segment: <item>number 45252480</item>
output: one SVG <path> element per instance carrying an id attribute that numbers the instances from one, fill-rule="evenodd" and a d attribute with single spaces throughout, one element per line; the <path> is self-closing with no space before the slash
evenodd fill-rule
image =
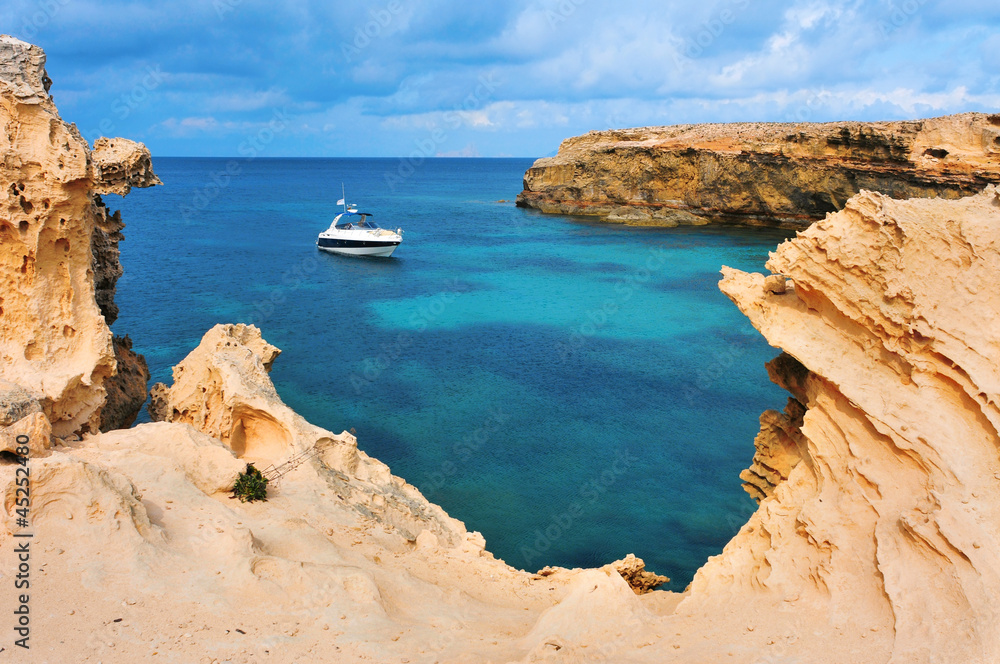
<path id="1" fill-rule="evenodd" d="M 19 517 L 27 519 L 29 506 L 29 475 L 30 471 L 27 463 L 30 450 L 27 444 L 28 441 L 23 436 L 19 436 L 17 440 L 18 445 L 15 450 L 18 457 L 18 462 L 19 466 L 16 470 L 16 482 L 15 501 L 17 508 L 16 512 Z"/>

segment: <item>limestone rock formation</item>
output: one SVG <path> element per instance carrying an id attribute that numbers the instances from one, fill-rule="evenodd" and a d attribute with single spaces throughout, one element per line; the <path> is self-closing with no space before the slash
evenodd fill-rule
<path id="1" fill-rule="evenodd" d="M 564 599 L 541 614 L 530 632 L 521 639 L 519 645 L 528 651 L 524 662 L 550 661 L 571 662 L 601 661 L 606 662 L 630 661 L 633 657 L 631 637 L 652 625 L 656 615 L 639 602 L 633 590 L 611 565 L 600 569 L 586 570 L 573 578 Z M 666 654 L 657 648 L 661 662 Z"/>
<path id="2" fill-rule="evenodd" d="M 653 573 L 646 570 L 644 561 L 629 553 L 624 559 L 612 563 L 612 567 L 618 572 L 637 595 L 647 593 L 670 581 L 668 577 Z"/>
<path id="3" fill-rule="evenodd" d="M 765 411 L 760 418 L 761 429 L 755 440 L 755 455 L 751 467 L 740 474 L 744 488 L 758 503 L 764 498 L 773 494 L 775 487 L 789 477 L 790 472 L 806 454 L 805 447 L 807 443 L 801 434 L 802 419 L 805 412 L 803 402 L 807 399 L 803 387 L 809 373 L 796 359 L 785 352 L 766 365 L 771 380 L 794 395 L 788 401 L 783 413 L 772 410 Z M 770 294 L 785 294 L 785 276 L 772 275 L 765 278 L 764 291 Z M 783 288 L 776 290 L 768 285 L 778 278 Z"/>
<path id="4" fill-rule="evenodd" d="M 75 127 L 62 121 L 48 92 L 51 82 L 44 71 L 45 57 L 41 49 L 4 35 L 0 39 L 0 124 L 5 128 L 0 137 L 0 267 L 3 281 L 0 297 L 0 376 L 40 395 L 42 407 L 57 436 L 97 431 L 100 427 L 129 417 L 101 417 L 108 384 L 116 375 L 116 350 L 109 327 L 117 315 L 114 299 L 115 283 L 121 273 L 117 247 L 123 225 L 118 214 L 109 214 L 98 193 L 125 193 L 133 186 L 149 186 L 160 183 L 150 169 L 149 153 L 142 145 L 118 139 L 100 141 L 94 153 Z M 132 401 L 144 401 L 145 386 L 132 379 L 112 389 L 133 389 Z M 128 354 L 119 346 L 118 355 Z"/>
<path id="5" fill-rule="evenodd" d="M 52 83 L 45 71 L 45 53 L 40 49 L 8 35 L 0 35 L 0 83 L 11 96 L 27 104 L 40 104 L 48 99 L 48 93 Z"/>
<path id="6" fill-rule="evenodd" d="M 133 424 L 147 397 L 147 386 L 150 378 L 150 374 L 145 358 L 132 350 L 132 341 L 128 336 L 120 337 L 116 335 L 112 338 L 116 362 L 116 374 L 105 382 L 106 398 L 105 403 L 101 410 L 100 431 L 105 432 L 117 429 L 127 428 Z"/>
<path id="7" fill-rule="evenodd" d="M 772 494 L 776 486 L 788 478 L 792 470 L 802 458 L 802 447 L 804 443 L 800 430 L 805 409 L 798 400 L 790 398 L 783 413 L 772 410 L 765 411 L 760 418 L 761 430 L 755 440 L 755 454 L 752 466 L 741 472 L 740 477 L 743 481 L 744 489 L 758 502 Z"/>
<path id="8" fill-rule="evenodd" d="M 153 385 L 150 412 L 152 419 L 187 424 L 223 442 L 238 458 L 253 462 L 261 469 L 282 464 L 297 455 L 315 453 L 331 487 L 343 501 L 366 515 L 375 515 L 415 543 L 422 531 L 427 531 L 441 544 L 451 547 L 478 540 L 478 535 L 470 539 L 462 523 L 447 515 L 441 508 L 427 501 L 415 487 L 392 475 L 388 467 L 358 449 L 356 437 L 345 431 L 338 435 L 313 425 L 284 405 L 267 374 L 280 350 L 264 341 L 256 326 L 240 325 L 216 325 L 203 338 L 201 344 L 173 369 L 174 384 L 170 387 L 160 384 Z"/>
<path id="9" fill-rule="evenodd" d="M 794 281 L 794 291 L 778 295 L 765 291 L 764 277 L 727 269 L 721 287 L 771 343 L 796 359 L 805 371 L 779 372 L 805 410 L 788 414 L 801 462 L 782 468 L 756 514 L 719 556 L 697 573 L 685 611 L 724 593 L 763 608 L 777 601 L 800 607 L 800 617 L 814 610 L 845 636 L 868 635 L 863 661 L 922 662 L 985 662 L 1000 659 L 1000 633 L 995 628 L 1000 598 L 1000 456 L 1000 300 L 1000 190 L 991 186 L 979 195 L 954 201 L 928 199 L 900 201 L 866 191 L 850 201 L 845 208 L 780 246 L 766 266 Z"/>
<path id="10" fill-rule="evenodd" d="M 612 222 L 640 225 L 702 224 L 716 221 L 754 225 L 777 225 L 804 228 L 827 213 L 842 209 L 848 199 L 863 189 L 878 191 L 896 198 L 925 197 L 957 198 L 978 192 L 989 183 L 1000 183 L 1000 115 L 964 114 L 910 122 L 757 123 L 683 125 L 593 132 L 564 141 L 555 157 L 540 159 L 525 173 L 524 188 L 516 204 L 553 213 L 600 216 Z"/>
<path id="11" fill-rule="evenodd" d="M 95 184 L 94 191 L 101 194 L 113 193 L 122 196 L 127 195 L 133 187 L 147 187 L 163 184 L 153 172 L 150 153 L 142 144 L 127 139 L 119 138 L 112 139 L 100 137 L 94 143 L 91 159 Z"/>
<path id="12" fill-rule="evenodd" d="M 29 456 L 39 456 L 51 446 L 51 425 L 43 412 L 39 395 L 31 393 L 15 384 L 0 380 L 0 451 L 15 455 L 18 447 L 28 446 L 30 452 Z M 28 439 L 26 444 L 19 444 L 18 438 L 26 435 Z"/>

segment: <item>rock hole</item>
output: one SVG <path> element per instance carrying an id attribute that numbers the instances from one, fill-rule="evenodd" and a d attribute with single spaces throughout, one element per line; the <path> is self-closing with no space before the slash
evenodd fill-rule
<path id="1" fill-rule="evenodd" d="M 60 218 L 59 223 L 60 225 L 64 225 L 66 223 L 66 219 L 62 218 Z"/>
<path id="2" fill-rule="evenodd" d="M 989 115 L 987 119 L 989 123 L 995 126 L 1000 126 L 1000 114 L 992 114 L 994 115 Z"/>
<path id="3" fill-rule="evenodd" d="M 26 345 L 24 353 L 25 359 L 32 361 L 40 359 L 43 355 L 42 351 L 33 340 Z"/>
<path id="4" fill-rule="evenodd" d="M 22 233 L 27 231 L 29 227 L 29 225 L 28 221 L 24 220 L 19 223 L 19 229 Z"/>
<path id="5" fill-rule="evenodd" d="M 66 338 L 72 338 L 75 334 L 75 329 L 68 325 L 63 326 L 63 336 Z"/>
<path id="6" fill-rule="evenodd" d="M 938 159 L 943 159 L 949 154 L 947 150 L 939 148 L 929 148 L 924 151 L 923 155 L 932 157 Z"/>
<path id="7" fill-rule="evenodd" d="M 49 199 L 45 199 L 42 201 L 43 207 L 47 211 L 50 207 L 50 201 Z"/>
<path id="8" fill-rule="evenodd" d="M 25 214 L 31 214 L 31 211 L 35 209 L 35 206 L 31 204 L 29 200 L 23 196 L 21 196 L 21 208 Z"/>
<path id="9" fill-rule="evenodd" d="M 26 274 L 28 269 L 28 262 L 29 260 L 27 255 L 26 254 L 23 258 L 22 267 L 21 265 L 20 271 L 22 274 Z"/>
<path id="10" fill-rule="evenodd" d="M 837 207 L 833 199 L 829 193 L 823 192 L 818 192 L 810 196 L 812 207 L 816 212 L 821 213 L 833 212 L 837 211 Z"/>
<path id="11" fill-rule="evenodd" d="M 230 448 L 239 458 L 248 457 L 272 460 L 287 454 L 292 442 L 289 433 L 280 423 L 267 413 L 248 408 L 237 408 L 232 415 L 235 424 L 230 432 L 229 441 Z"/>
<path id="12" fill-rule="evenodd" d="M 65 253 L 69 253 L 70 247 L 68 240 L 64 238 L 59 238 L 55 243 L 55 247 L 57 250 L 61 249 Z"/>
<path id="13" fill-rule="evenodd" d="M 2 450 L 4 451 L 0 451 L 0 465 L 9 465 L 14 464 L 19 462 L 20 457 L 13 452 L 6 450 Z"/>
<path id="14" fill-rule="evenodd" d="M 995 146 L 1000 146 L 1000 136 L 996 137 L 995 137 L 993 142 Z"/>
<path id="15" fill-rule="evenodd" d="M 229 443 L 230 447 L 237 457 L 242 457 L 246 450 L 246 440 L 245 427 L 242 420 L 238 420 L 230 435 Z"/>

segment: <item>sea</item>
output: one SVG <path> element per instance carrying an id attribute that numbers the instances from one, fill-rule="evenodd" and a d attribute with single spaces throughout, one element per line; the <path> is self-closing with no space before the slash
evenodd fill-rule
<path id="1" fill-rule="evenodd" d="M 768 381 L 764 364 L 777 354 L 718 289 L 721 265 L 761 272 L 770 250 L 790 235 L 788 231 L 720 226 L 661 229 L 611 225 L 587 218 L 542 214 L 513 205 L 531 159 L 238 159 L 153 158 L 163 186 L 105 199 L 126 221 L 115 333 L 128 334 L 149 363 L 153 381 L 171 382 L 171 370 L 215 323 L 254 323 L 282 352 L 271 374 L 282 400 L 308 420 L 331 431 L 355 430 L 359 446 L 486 539 L 488 550 L 514 567 L 534 571 L 547 565 L 593 568 L 635 553 L 649 568 L 672 579 L 667 588 L 682 591 L 709 556 L 717 555 L 756 509 L 737 477 L 751 462 L 760 413 L 783 408 L 787 395 Z M 315 240 L 337 214 L 343 186 L 349 199 L 386 228 L 403 228 L 403 243 L 389 259 L 341 257 L 317 251 Z"/>

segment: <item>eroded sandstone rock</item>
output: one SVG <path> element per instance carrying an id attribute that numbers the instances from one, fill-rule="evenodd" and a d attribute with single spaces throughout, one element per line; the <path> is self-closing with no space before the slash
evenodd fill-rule
<path id="1" fill-rule="evenodd" d="M 618 572 L 637 595 L 647 593 L 670 581 L 668 577 L 653 573 L 646 570 L 644 561 L 629 553 L 624 559 L 612 563 L 612 567 Z"/>
<path id="2" fill-rule="evenodd" d="M 40 395 L 34 394 L 15 384 L 0 380 L 0 452 L 18 456 L 17 450 L 26 446 L 30 451 L 29 456 L 40 456 L 50 447 L 52 434 L 51 425 L 44 413 L 40 401 Z M 27 436 L 27 443 L 22 439 L 20 443 L 17 438 Z"/>
<path id="3" fill-rule="evenodd" d="M 101 410 L 100 431 L 105 432 L 117 429 L 127 428 L 133 424 L 147 397 L 147 387 L 150 374 L 145 358 L 132 350 L 132 340 L 128 337 L 113 336 L 113 341 L 117 370 L 115 375 L 106 380 L 104 386 L 107 394 L 105 403 Z"/>
<path id="4" fill-rule="evenodd" d="M 759 510 L 726 548 L 699 571 L 678 613 L 716 612 L 721 626 L 730 612 L 716 602 L 723 595 L 759 612 L 777 611 L 780 602 L 795 608 L 797 618 L 835 627 L 845 645 L 865 635 L 866 661 L 919 662 L 985 662 L 1000 659 L 1000 634 L 994 627 L 1000 608 L 1000 455 L 1000 290 L 1000 192 L 992 185 L 979 195 L 954 201 L 935 199 L 899 201 L 867 191 L 850 200 L 845 208 L 778 247 L 767 268 L 794 281 L 794 293 L 778 295 L 766 291 L 764 276 L 725 269 L 721 287 L 771 343 L 793 357 L 771 373 L 792 391 L 799 406 L 761 419 L 778 449 L 759 443 L 754 473 L 767 484 Z M 807 656 L 817 644 L 802 643 L 783 652 Z M 798 463 L 779 461 L 800 454 Z"/>
<path id="5" fill-rule="evenodd" d="M 150 170 L 148 151 L 141 145 L 118 139 L 98 141 L 99 149 L 94 154 L 77 129 L 60 118 L 48 90 L 51 83 L 44 71 L 45 56 L 41 49 L 7 36 L 0 38 L 0 124 L 7 129 L 0 134 L 0 327 L 0 376 L 41 395 L 41 405 L 57 436 L 97 431 L 101 426 L 107 381 L 116 373 L 115 349 L 108 325 L 115 320 L 114 289 L 121 272 L 117 248 L 122 225 L 119 214 L 110 214 L 97 194 L 101 192 L 126 193 L 131 186 L 149 186 L 160 183 Z M 145 385 L 132 381 L 133 401 L 145 396 Z"/>
<path id="6" fill-rule="evenodd" d="M 127 195 L 133 187 L 147 187 L 163 184 L 153 172 L 150 153 L 144 145 L 124 138 L 111 139 L 102 137 L 95 140 L 91 157 L 95 191 L 100 194 L 114 193 L 123 196 Z"/>
<path id="7" fill-rule="evenodd" d="M 787 403 L 783 413 L 772 410 L 765 411 L 760 418 L 761 429 L 755 440 L 755 454 L 751 467 L 741 472 L 740 477 L 744 482 L 743 487 L 758 503 L 766 497 L 772 495 L 777 485 L 788 478 L 792 470 L 806 455 L 804 449 L 807 443 L 800 433 L 806 408 L 801 401 L 806 401 L 805 384 L 810 372 L 788 353 L 783 353 L 766 365 L 771 380 L 794 395 Z M 767 276 L 764 283 L 765 292 L 772 294 L 782 294 L 786 291 L 777 292 L 768 285 L 771 278 Z M 781 282 L 786 282 L 782 275 Z"/>
<path id="8" fill-rule="evenodd" d="M 755 454 L 751 467 L 741 472 L 740 477 L 744 482 L 743 487 L 758 503 L 768 496 L 772 495 L 776 486 L 788 478 L 792 470 L 802 458 L 801 447 L 804 443 L 800 430 L 805 409 L 796 399 L 789 399 L 783 414 L 773 410 L 765 411 L 760 417 L 761 430 L 755 439 Z"/>
<path id="9" fill-rule="evenodd" d="M 154 420 L 188 424 L 226 444 L 238 458 L 254 462 L 261 470 L 284 463 L 299 455 L 315 455 L 311 462 L 325 478 L 334 494 L 358 511 L 395 529 L 414 543 L 424 530 L 445 546 L 471 546 L 481 553 L 485 544 L 477 533 L 467 533 L 462 523 L 451 518 L 439 507 L 427 501 L 417 489 L 391 473 L 388 467 L 357 448 L 357 438 L 345 431 L 338 435 L 313 425 L 286 406 L 277 393 L 268 373 L 280 350 L 265 341 L 256 326 L 240 325 L 216 325 L 203 338 L 199 346 L 173 369 L 173 386 L 154 384 L 149 412 Z"/>
<path id="10" fill-rule="evenodd" d="M 804 228 L 827 213 L 842 209 L 848 199 L 863 189 L 879 191 L 895 198 L 924 197 L 956 198 L 978 192 L 987 184 L 1000 182 L 1000 115 L 966 114 L 909 122 L 755 123 L 680 125 L 594 132 L 565 140 L 555 157 L 539 159 L 526 173 L 517 205 L 553 213 L 595 215 L 617 223 L 667 226 L 701 224 L 716 221 L 754 225 L 777 225 Z"/>

